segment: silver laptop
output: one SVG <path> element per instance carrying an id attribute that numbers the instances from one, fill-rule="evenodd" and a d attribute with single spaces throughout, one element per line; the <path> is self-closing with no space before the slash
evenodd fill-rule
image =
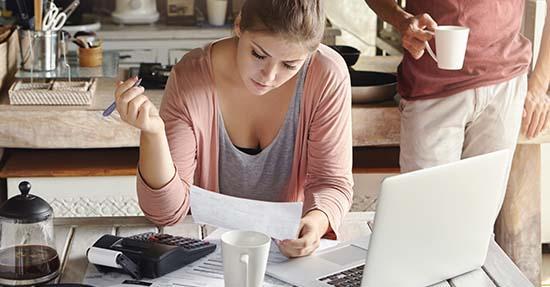
<path id="1" fill-rule="evenodd" d="M 510 151 L 504 150 L 447 164 L 387 178 L 383 181 L 378 199 L 374 228 L 371 236 L 342 244 L 307 257 L 294 259 L 278 264 L 268 264 L 267 274 L 296 286 L 366 286 L 370 287 L 427 286 L 452 278 L 480 267 L 484 264 L 495 220 L 504 198 L 507 176 L 509 171 Z"/>

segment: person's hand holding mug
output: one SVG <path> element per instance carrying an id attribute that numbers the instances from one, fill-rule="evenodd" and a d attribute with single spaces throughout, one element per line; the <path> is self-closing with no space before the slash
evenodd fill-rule
<path id="1" fill-rule="evenodd" d="M 426 45 L 425 43 L 434 37 L 434 32 L 433 32 L 438 25 L 429 14 L 424 13 L 420 15 L 408 17 L 399 23 L 398 28 L 402 38 L 402 45 L 416 60 L 423 56 Z"/>
<path id="2" fill-rule="evenodd" d="M 154 105 L 144 94 L 145 89 L 141 86 L 134 87 L 134 84 L 138 81 L 137 77 L 133 77 L 123 82 L 121 81 L 117 83 L 115 94 L 116 108 L 122 120 L 127 123 L 139 129 L 143 132 L 153 134 L 164 132 L 164 124 L 159 115 L 158 111 Z"/>
<path id="3" fill-rule="evenodd" d="M 426 49 L 436 63 L 439 69 L 450 70 L 462 70 L 467 46 L 469 31 L 469 27 L 448 25 L 438 25 L 427 13 L 415 16 L 410 15 L 406 17 L 399 23 L 398 28 L 402 36 L 402 45 L 410 53 L 412 57 L 418 60 L 423 56 Z M 438 51 L 437 55 L 432 49 L 429 43 L 432 38 L 435 38 L 435 45 Z"/>

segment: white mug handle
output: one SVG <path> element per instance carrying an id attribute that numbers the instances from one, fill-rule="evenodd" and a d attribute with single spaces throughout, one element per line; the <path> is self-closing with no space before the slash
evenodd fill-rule
<path id="1" fill-rule="evenodd" d="M 433 58 L 436 63 L 438 62 L 437 57 L 431 48 L 427 40 L 425 43 L 426 49 L 431 57 Z"/>
<path id="2" fill-rule="evenodd" d="M 240 261 L 245 264 L 245 287 L 249 287 L 249 281 L 248 283 L 249 273 L 249 255 L 247 254 L 241 254 L 240 257 Z"/>

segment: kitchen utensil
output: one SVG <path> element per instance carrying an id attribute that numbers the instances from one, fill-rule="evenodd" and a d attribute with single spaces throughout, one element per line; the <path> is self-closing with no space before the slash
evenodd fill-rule
<path id="1" fill-rule="evenodd" d="M 110 116 L 113 111 L 115 110 L 116 106 L 116 101 L 113 101 L 113 102 L 109 107 L 104 110 L 103 115 L 105 117 L 106 117 Z M 138 87 L 141 82 L 141 78 L 137 80 L 132 87 Z"/>
<path id="2" fill-rule="evenodd" d="M 67 77 L 70 84 L 71 81 L 71 70 L 67 60 L 67 44 L 66 40 L 67 36 L 70 36 L 70 34 L 63 31 L 59 34 L 61 34 L 61 45 L 63 60 L 63 64 L 67 72 Z"/>
<path id="3" fill-rule="evenodd" d="M 157 12 L 156 1 L 154 0 L 116 0 L 116 8 L 112 15 L 112 20 L 117 23 L 124 24 L 147 24 L 156 22 L 159 18 L 159 13 Z"/>
<path id="4" fill-rule="evenodd" d="M 19 184 L 20 194 L 9 199 L 0 206 L 0 284 L 4 286 L 37 285 L 50 281 L 59 275 L 60 265 L 59 257 L 55 247 L 55 242 L 53 224 L 53 209 L 48 203 L 39 197 L 29 193 L 32 185 L 28 182 L 24 181 Z"/>
<path id="5" fill-rule="evenodd" d="M 350 46 L 338 45 L 331 45 L 330 47 L 338 52 L 344 59 L 347 65 L 350 74 L 352 89 L 352 104 L 361 104 L 384 101 L 388 100 L 392 100 L 396 92 L 397 83 L 395 75 L 386 73 L 366 71 L 357 71 L 350 67 L 355 65 L 360 55 L 360 51 Z"/>
<path id="6" fill-rule="evenodd" d="M 331 45 L 328 47 L 330 47 L 338 52 L 344 59 L 348 67 L 350 67 L 354 65 L 358 60 L 361 53 L 358 49 L 355 48 L 350 46 L 340 45 Z"/>
<path id="7" fill-rule="evenodd" d="M 68 17 L 65 13 L 60 11 L 60 10 L 55 4 L 51 3 L 46 15 L 43 20 L 42 29 L 42 30 L 47 31 L 57 31 L 61 29 L 65 23 Z"/>
<path id="8" fill-rule="evenodd" d="M 42 0 L 34 0 L 34 22 L 35 30 L 37 31 L 41 31 L 42 27 L 43 8 L 43 4 Z"/>
<path id="9" fill-rule="evenodd" d="M 103 49 L 101 43 L 97 44 L 99 45 L 90 46 L 90 44 L 86 44 L 88 48 L 79 48 L 78 52 L 79 58 L 79 63 L 80 67 L 94 67 L 101 66 L 103 63 Z"/>
<path id="10" fill-rule="evenodd" d="M 79 6 L 80 2 L 79 0 L 75 0 L 72 2 L 66 7 L 63 11 L 68 19 L 73 13 L 77 8 Z"/>
<path id="11" fill-rule="evenodd" d="M 72 39 L 73 44 L 74 43 L 81 48 L 90 48 L 86 45 L 88 44 L 80 39 Z"/>
<path id="12" fill-rule="evenodd" d="M 25 0 L 16 0 L 16 1 L 17 6 L 19 14 L 18 12 L 19 25 L 24 29 L 34 29 L 34 23 L 31 19 Z"/>
<path id="13" fill-rule="evenodd" d="M 96 33 L 92 31 L 79 31 L 74 34 L 74 38 L 75 38 L 81 41 L 81 45 L 85 47 L 86 48 L 90 48 L 97 45 L 92 44 L 98 42 L 98 38 Z"/>
<path id="14" fill-rule="evenodd" d="M 362 104 L 392 100 L 396 93 L 397 83 L 396 76 L 392 74 L 386 73 L 366 71 L 356 71 L 350 68 L 350 73 L 352 89 L 352 104 Z"/>

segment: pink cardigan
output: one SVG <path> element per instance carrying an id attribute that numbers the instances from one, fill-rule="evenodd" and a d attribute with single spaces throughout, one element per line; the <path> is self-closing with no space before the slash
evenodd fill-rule
<path id="1" fill-rule="evenodd" d="M 283 190 L 286 201 L 304 201 L 304 213 L 316 208 L 327 214 L 332 232 L 327 233 L 328 237 L 335 238 L 344 215 L 349 211 L 353 196 L 352 161 L 351 88 L 348 70 L 342 58 L 329 47 L 321 45 L 312 58 L 305 81 L 291 173 L 287 190 Z M 168 80 L 164 96 L 160 108 L 160 114 L 165 123 L 165 129 L 171 153 L 178 175 L 160 189 L 153 189 L 146 184 L 142 177 L 138 173 L 137 188 L 139 204 L 145 215 L 153 222 L 159 225 L 169 225 L 177 223 L 189 210 L 189 183 L 213 191 L 218 191 L 218 107 L 213 78 L 210 53 L 212 44 L 204 48 L 191 51 L 174 67 Z"/>

